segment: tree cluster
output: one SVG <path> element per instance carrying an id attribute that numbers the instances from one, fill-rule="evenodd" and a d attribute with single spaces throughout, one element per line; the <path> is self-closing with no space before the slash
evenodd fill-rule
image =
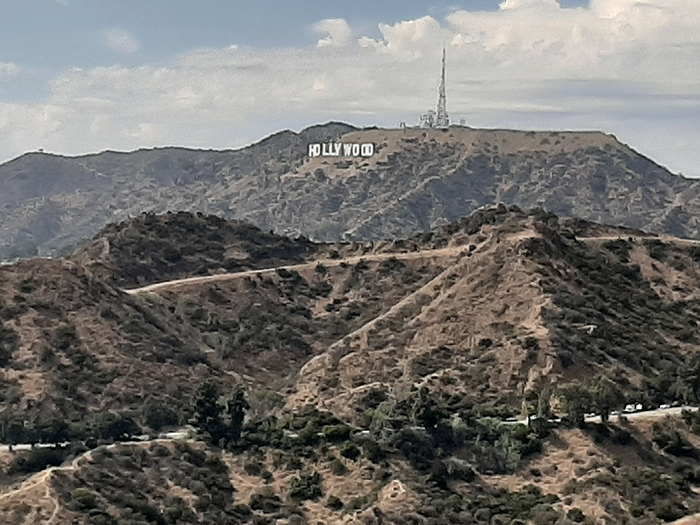
<path id="1" fill-rule="evenodd" d="M 237 442 L 240 438 L 246 411 L 251 407 L 245 398 L 244 391 L 239 387 L 233 393 L 222 400 L 222 394 L 218 385 L 210 380 L 203 383 L 198 390 L 194 400 L 194 417 L 191 422 L 199 431 L 208 442 L 222 446 L 229 442 Z"/>

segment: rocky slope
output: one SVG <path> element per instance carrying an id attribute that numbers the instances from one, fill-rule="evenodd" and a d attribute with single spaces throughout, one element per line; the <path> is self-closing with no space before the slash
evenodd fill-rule
<path id="1" fill-rule="evenodd" d="M 71 158 L 38 153 L 28 154 L 0 166 L 0 258 L 60 252 L 93 235 L 108 223 L 121 221 L 145 211 L 163 213 L 169 210 L 199 212 L 248 221 L 264 230 L 327 241 L 403 238 L 465 216 L 480 206 L 502 202 L 527 208 L 539 205 L 557 214 L 687 237 L 700 237 L 700 183 L 669 172 L 610 136 L 595 132 L 531 132 L 453 127 L 448 130 L 406 130 L 357 129 L 346 124 L 332 123 L 296 132 L 284 131 L 238 151 L 214 151 L 165 148 L 124 153 L 107 152 Z M 370 158 L 306 157 L 309 142 L 374 143 L 376 153 Z"/>

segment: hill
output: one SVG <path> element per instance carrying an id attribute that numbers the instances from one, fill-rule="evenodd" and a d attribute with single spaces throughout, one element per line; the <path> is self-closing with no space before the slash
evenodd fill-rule
<path id="1" fill-rule="evenodd" d="M 316 250 L 317 246 L 302 238 L 294 240 L 263 231 L 249 224 L 239 221 L 227 221 L 215 216 L 192 215 L 186 211 L 159 216 L 149 213 L 143 214 L 137 218 L 117 224 L 108 225 L 95 239 L 71 255 L 70 259 L 85 265 L 92 273 L 121 287 L 134 288 L 140 285 L 196 275 L 203 275 L 211 271 L 224 271 L 231 272 L 257 268 L 274 267 L 303 261 Z"/>
<path id="2" fill-rule="evenodd" d="M 284 131 L 235 152 L 163 148 L 125 153 L 106 152 L 72 158 L 32 152 L 0 166 L 0 258 L 69 252 L 71 247 L 91 237 L 107 224 L 122 221 L 145 212 L 163 213 L 169 210 L 197 212 L 246 221 L 266 231 L 324 241 L 393 239 L 408 237 L 468 215 L 481 206 L 502 202 L 527 208 L 539 206 L 560 215 L 686 237 L 700 238 L 700 183 L 672 173 L 608 135 L 596 132 L 533 132 L 452 127 L 447 130 L 425 129 L 358 129 L 346 124 L 330 123 L 296 132 Z M 334 142 L 375 144 L 375 155 L 365 158 L 307 157 L 307 144 Z"/>
<path id="3" fill-rule="evenodd" d="M 32 522 L 121 523 L 415 523 L 423 525 L 489 523 L 662 523 L 700 512 L 700 418 L 690 413 L 674 420 L 655 413 L 599 424 L 583 417 L 587 411 L 605 414 L 631 403 L 652 407 L 678 402 L 699 403 L 700 243 L 668 237 L 501 205 L 482 208 L 471 215 L 404 240 L 330 243 L 285 239 L 237 222 L 192 214 L 146 215 L 109 227 L 66 260 L 32 260 L 0 268 L 1 363 L 5 395 L 0 401 L 1 430 L 49 435 L 55 416 L 73 422 L 71 447 L 3 454 L 2 521 L 19 525 Z M 225 408 L 235 387 L 241 385 L 250 404 L 240 438 L 215 439 L 216 430 L 201 430 L 200 441 L 169 439 L 109 444 L 183 423 L 200 410 L 206 384 L 219 385 L 214 397 Z M 518 423 L 506 419 L 517 414 L 541 415 Z M 561 424 L 547 421 L 549 409 L 565 419 Z M 230 256 L 236 252 L 241 263 L 228 269 Z M 182 257 L 163 256 L 176 247 Z"/>

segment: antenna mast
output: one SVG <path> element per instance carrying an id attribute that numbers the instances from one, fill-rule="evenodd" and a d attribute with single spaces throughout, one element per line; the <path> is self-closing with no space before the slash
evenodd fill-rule
<path id="1" fill-rule="evenodd" d="M 445 47 L 443 47 L 442 58 L 442 62 L 441 81 L 439 89 L 439 94 L 435 124 L 436 127 L 449 127 L 449 118 L 447 113 L 446 104 L 445 77 L 445 70 L 446 54 Z"/>

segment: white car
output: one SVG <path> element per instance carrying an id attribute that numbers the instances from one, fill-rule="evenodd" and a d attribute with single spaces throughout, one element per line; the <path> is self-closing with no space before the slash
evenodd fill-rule
<path id="1" fill-rule="evenodd" d="M 623 412 L 628 413 L 634 412 L 635 410 L 635 405 L 633 404 L 629 404 L 624 407 Z"/>
<path id="2" fill-rule="evenodd" d="M 669 404 L 661 404 L 659 408 L 663 410 L 671 408 L 671 405 Z"/>

